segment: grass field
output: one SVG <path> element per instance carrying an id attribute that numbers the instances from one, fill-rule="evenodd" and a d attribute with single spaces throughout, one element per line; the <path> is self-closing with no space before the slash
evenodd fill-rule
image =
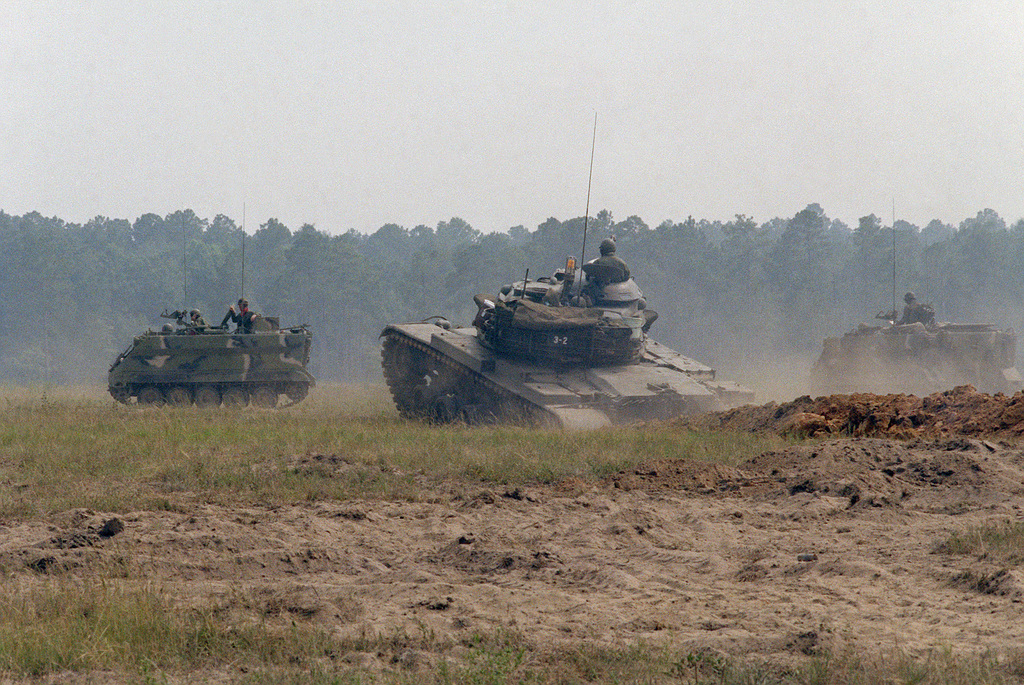
<path id="1" fill-rule="evenodd" d="M 655 429 L 605 430 L 572 433 L 512 427 L 429 426 L 400 419 L 383 387 L 335 385 L 317 389 L 305 403 L 285 410 L 166 408 L 141 408 L 117 404 L 100 388 L 0 389 L 6 420 L 0 428 L 0 481 L 10 484 L 0 495 L 0 517 L 19 518 L 79 507 L 116 511 L 167 507 L 167 494 L 185 492 L 204 501 L 276 504 L 356 497 L 414 499 L 423 495 L 423 486 L 445 481 L 489 482 L 512 485 L 538 482 L 549 483 L 572 477 L 597 479 L 646 459 L 688 459 L 736 464 L 768 448 L 774 441 L 761 437 L 725 433 L 704 435 Z M 342 477 L 290 467 L 296 456 L 337 455 L 350 466 Z"/>
<path id="2" fill-rule="evenodd" d="M 780 439 L 714 432 L 708 435 L 657 426 L 576 433 L 510 427 L 434 427 L 400 420 L 384 389 L 376 386 L 319 386 L 304 404 L 284 410 L 143 409 L 115 404 L 102 388 L 0 388 L 0 525 L 46 520 L 69 510 L 81 509 L 123 514 L 136 511 L 187 510 L 195 502 L 239 507 L 375 499 L 413 502 L 431 500 L 439 488 L 470 488 L 484 483 L 512 487 L 576 480 L 587 484 L 647 459 L 684 459 L 733 465 L 783 443 Z M 989 657 L 955 657 L 940 649 L 923 659 L 898 654 L 826 654 L 783 664 L 750 663 L 741 658 L 680 650 L 667 643 L 549 647 L 518 631 L 483 632 L 458 645 L 427 631 L 364 634 L 359 639 L 338 636 L 307 622 L 282 624 L 263 620 L 241 596 L 233 607 L 184 607 L 166 587 L 151 582 L 128 560 L 120 567 L 89 567 L 56 575 L 33 576 L 11 562 L 0 565 L 0 674 L 4 682 L 428 682 L 440 683 L 671 682 L 728 684 L 1016 683 L 1024 669 Z M 427 674 L 402 667 L 403 654 L 422 649 L 438 657 Z M 1008 530 L 994 543 L 984 530 L 949 542 L 977 552 L 979 545 L 1004 544 Z M 383 671 L 362 668 L 352 654 L 389 655 L 395 666 Z M 342 470 L 312 468 L 304 457 L 331 454 L 347 466 Z"/>

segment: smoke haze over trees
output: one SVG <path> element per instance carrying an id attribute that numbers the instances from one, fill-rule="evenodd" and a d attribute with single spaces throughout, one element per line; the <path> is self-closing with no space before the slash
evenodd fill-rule
<path id="1" fill-rule="evenodd" d="M 812 359 L 825 337 L 837 335 L 893 306 L 893 230 L 874 215 L 862 217 L 855 227 L 830 218 L 814 203 L 790 218 L 759 222 L 740 214 L 728 222 L 688 219 L 652 227 L 634 215 L 618 222 L 605 210 L 589 221 L 586 259 L 595 257 L 600 240 L 612 235 L 650 304 L 661 316 L 651 333 L 655 338 L 703 362 L 728 370 L 730 377 L 743 382 L 745 372 L 792 354 Z M 199 308 L 213 325 L 242 293 L 242 230 L 224 214 L 207 220 L 186 209 L 163 217 L 149 213 L 132 221 L 99 217 L 81 225 L 30 213 L 21 217 L 0 213 L 0 381 L 20 383 L 104 382 L 108 365 L 138 332 L 163 325 L 162 310 Z M 444 315 L 455 324 L 467 325 L 475 314 L 474 293 L 493 293 L 529 270 L 533 277 L 550 274 L 581 249 L 584 218 L 564 220 L 550 218 L 531 231 L 519 225 L 504 233 L 481 233 L 459 218 L 410 228 L 389 224 L 368 235 L 352 231 L 334 236 L 307 224 L 294 230 L 271 218 L 244 241 L 245 294 L 257 312 L 279 316 L 284 325 L 308 323 L 315 336 L 310 370 L 321 380 L 379 380 L 378 334 L 385 324 Z M 938 320 L 991 323 L 1020 330 L 1024 319 L 1024 219 L 1010 225 L 988 208 L 954 226 L 934 221 L 923 227 L 896 220 L 896 300 L 911 289 L 921 302 L 933 304 Z"/>

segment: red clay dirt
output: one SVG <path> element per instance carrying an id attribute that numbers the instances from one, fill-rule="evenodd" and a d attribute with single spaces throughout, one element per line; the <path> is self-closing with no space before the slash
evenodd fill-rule
<path id="1" fill-rule="evenodd" d="M 903 394 L 877 395 L 863 393 L 812 398 L 804 396 L 783 404 L 771 403 L 760 406 L 750 405 L 724 412 L 676 419 L 674 425 L 698 428 L 771 433 L 804 437 L 873 437 L 905 439 L 959 435 L 1011 438 L 1024 435 L 1024 393 L 987 395 L 976 391 L 972 386 L 961 386 L 924 397 Z"/>

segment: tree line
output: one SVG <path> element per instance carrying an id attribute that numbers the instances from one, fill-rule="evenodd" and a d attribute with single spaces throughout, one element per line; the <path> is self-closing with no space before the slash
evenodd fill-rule
<path id="1" fill-rule="evenodd" d="M 109 362 L 140 332 L 161 326 L 160 311 L 198 308 L 214 324 L 243 292 L 257 312 L 279 316 L 283 324 L 308 324 L 315 333 L 311 370 L 321 380 L 379 380 L 378 334 L 385 324 L 443 315 L 456 324 L 468 324 L 475 313 L 474 293 L 495 293 L 501 285 L 523 277 L 549 274 L 582 249 L 584 218 L 548 219 L 531 231 L 520 225 L 501 233 L 481 233 L 460 218 L 410 228 L 388 223 L 369 235 L 352 230 L 333 235 L 307 223 L 294 230 L 271 218 L 248 236 L 230 217 L 201 218 L 189 209 L 162 216 L 148 213 L 132 221 L 99 217 L 81 225 L 33 213 L 15 216 L 0 212 L 0 381 L 19 383 L 103 382 Z M 595 257 L 599 240 L 611 236 L 659 318 L 652 332 L 655 338 L 742 380 L 744 368 L 762 367 L 780 355 L 814 356 L 823 341 L 892 308 L 894 285 L 897 304 L 908 289 L 933 306 L 940 320 L 989 323 L 1020 329 L 1024 313 L 1024 219 L 1010 225 L 988 208 L 954 226 L 935 220 L 922 228 L 900 220 L 887 227 L 876 215 L 863 216 L 855 227 L 831 218 L 815 203 L 790 217 L 760 222 L 742 214 L 727 222 L 702 220 L 666 221 L 652 228 L 636 215 L 617 222 L 607 210 L 588 219 L 587 259 Z"/>

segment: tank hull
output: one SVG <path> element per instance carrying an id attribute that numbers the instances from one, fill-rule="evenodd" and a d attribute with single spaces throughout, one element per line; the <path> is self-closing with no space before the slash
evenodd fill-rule
<path id="1" fill-rule="evenodd" d="M 214 331 L 201 334 L 147 332 L 136 337 L 130 347 L 115 360 L 108 373 L 108 388 L 114 398 L 127 404 L 134 398 L 140 404 L 197 404 L 206 406 L 254 404 L 269 407 L 277 406 L 281 394 L 294 403 L 301 401 L 316 381 L 306 369 L 312 336 L 306 328 L 301 328 L 243 334 Z"/>
<path id="2" fill-rule="evenodd" d="M 402 416 L 441 422 L 460 420 L 469 423 L 502 422 L 584 429 L 719 410 L 753 401 L 753 392 L 733 383 L 715 381 L 715 371 L 648 338 L 637 363 L 594 367 L 559 367 L 510 358 L 482 345 L 474 328 L 447 329 L 431 323 L 388 325 L 382 332 L 382 368 L 391 393 Z"/>
<path id="3" fill-rule="evenodd" d="M 1012 330 L 1000 331 L 987 324 L 945 324 L 930 328 L 917 324 L 876 328 L 863 326 L 839 338 L 829 338 L 824 341 L 822 354 L 811 369 L 811 391 L 817 395 L 841 394 L 863 392 L 879 394 L 902 393 L 923 396 L 962 385 L 971 385 L 981 392 L 1012 394 L 1022 389 L 1022 379 L 1016 367 L 1016 337 Z"/>

